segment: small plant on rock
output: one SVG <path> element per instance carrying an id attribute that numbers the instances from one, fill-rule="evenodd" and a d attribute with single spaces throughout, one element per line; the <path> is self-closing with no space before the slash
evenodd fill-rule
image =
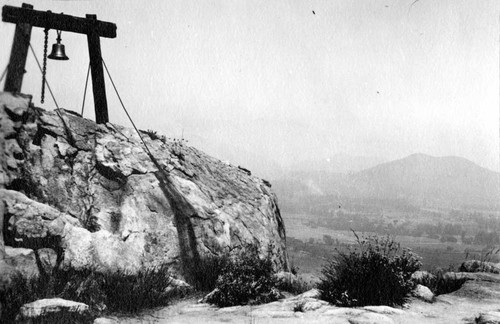
<path id="1" fill-rule="evenodd" d="M 236 257 L 231 258 L 222 269 L 222 273 L 218 277 L 216 283 L 216 288 L 209 296 L 207 301 L 220 307 L 225 307 L 238 305 L 266 303 L 279 299 L 279 293 L 275 287 L 276 281 L 273 276 L 273 270 L 272 261 L 269 256 L 265 258 L 261 258 L 256 248 L 250 247 L 243 251 Z"/>
<path id="2" fill-rule="evenodd" d="M 306 303 L 305 301 L 301 301 L 301 302 L 296 303 L 293 308 L 293 311 L 296 312 L 305 312 L 305 307 Z"/>
<path id="3" fill-rule="evenodd" d="M 145 131 L 143 130 L 140 131 L 146 134 L 153 140 L 159 140 L 163 142 L 165 145 L 166 141 L 166 136 L 162 135 L 159 135 L 156 131 L 149 129 Z"/>
<path id="4" fill-rule="evenodd" d="M 184 160 L 185 155 L 184 154 L 183 149 L 187 143 L 188 141 L 183 138 L 180 139 L 174 138 L 173 141 L 172 153 L 179 158 L 179 159 Z"/>
<path id="5" fill-rule="evenodd" d="M 416 284 L 411 279 L 411 274 L 420 269 L 421 263 L 419 257 L 407 249 L 401 249 L 400 244 L 389 237 L 370 236 L 361 238 L 353 231 L 357 241 L 357 247 L 347 253 L 341 252 L 325 266 L 322 271 L 323 277 L 318 287 L 321 293 L 321 298 L 335 305 L 344 306 L 386 305 L 391 306 L 403 304 Z"/>

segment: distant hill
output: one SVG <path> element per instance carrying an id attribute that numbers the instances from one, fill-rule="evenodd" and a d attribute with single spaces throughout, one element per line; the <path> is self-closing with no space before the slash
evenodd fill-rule
<path id="1" fill-rule="evenodd" d="M 435 157 L 423 154 L 413 154 L 403 159 L 381 164 L 367 170 L 362 171 L 351 176 L 350 181 L 353 187 L 358 190 L 358 195 L 380 198 L 399 198 L 408 200 L 420 206 L 442 204 L 455 207 L 477 205 L 485 206 L 492 205 L 498 205 L 500 201 L 500 190 L 499 173 L 483 168 L 464 158 L 451 156 L 445 157 Z"/>
<path id="2" fill-rule="evenodd" d="M 335 196 L 347 198 L 373 198 L 383 200 L 402 200 L 419 207 L 472 208 L 500 208 L 500 173 L 483 168 L 464 158 L 451 156 L 447 157 L 435 157 L 423 154 L 414 154 L 405 158 L 381 164 L 365 170 L 349 174 L 340 174 L 321 171 L 315 171 L 296 173 L 287 178 L 273 182 L 279 198 L 283 194 L 282 200 L 287 201 L 293 192 L 293 199 L 300 199 L 300 196 L 314 196 L 320 194 L 327 196 Z"/>

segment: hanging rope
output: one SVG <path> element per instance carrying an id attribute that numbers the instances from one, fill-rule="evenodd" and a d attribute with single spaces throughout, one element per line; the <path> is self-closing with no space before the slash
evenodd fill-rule
<path id="1" fill-rule="evenodd" d="M 8 69 L 8 65 L 7 65 L 4 70 L 0 78 L 0 81 L 1 83 L 6 74 Z"/>
<path id="2" fill-rule="evenodd" d="M 169 178 L 169 173 L 159 162 L 150 151 L 141 134 L 135 125 L 126 108 L 125 107 L 111 76 L 103 59 L 102 61 L 104 66 L 115 91 L 122 106 L 128 118 L 141 140 L 145 148 L 146 153 L 158 170 L 159 171 L 154 173 L 160 184 L 160 188 L 169 202 L 175 217 L 185 214 L 184 209 L 188 208 L 190 214 L 198 215 L 193 206 L 186 201 L 177 189 L 171 184 L 171 180 Z"/>
<path id="3" fill-rule="evenodd" d="M 84 91 L 83 98 L 82 106 L 81 111 L 81 116 L 83 117 L 85 101 L 86 97 L 87 88 L 88 82 L 90 71 L 90 62 L 89 64 L 86 79 Z"/>
<path id="4" fill-rule="evenodd" d="M 41 99 L 41 103 L 44 104 L 45 92 L 46 77 L 47 57 L 48 37 L 48 33 L 49 29 L 45 27 L 44 32 L 45 33 L 44 40 L 44 47 L 43 60 L 42 79 Z"/>
<path id="5" fill-rule="evenodd" d="M 122 107 L 124 110 L 129 120 L 139 136 L 142 142 L 146 149 L 148 154 L 155 164 L 157 164 L 156 160 L 149 149 L 142 136 L 129 114 L 123 103 L 123 102 L 114 83 L 112 78 L 106 65 L 104 59 L 101 58 L 106 71 L 109 78 L 114 88 L 115 92 L 117 95 Z"/>

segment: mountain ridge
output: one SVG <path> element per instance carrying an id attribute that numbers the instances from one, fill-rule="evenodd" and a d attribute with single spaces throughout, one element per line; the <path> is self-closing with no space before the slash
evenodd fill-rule
<path id="1" fill-rule="evenodd" d="M 465 158 L 457 156 L 446 156 L 438 157 L 422 153 L 415 153 L 403 158 L 382 163 L 367 169 L 349 174 L 340 174 L 318 171 L 303 172 L 292 176 L 293 182 L 288 178 L 288 186 L 294 182 L 308 185 L 301 187 L 300 191 L 303 195 L 307 195 L 305 188 L 314 187 L 316 192 L 321 192 L 325 195 L 339 195 L 347 197 L 387 199 L 402 199 L 418 206 L 440 206 L 452 208 L 462 208 L 476 206 L 499 206 L 500 196 L 500 173 L 480 166 Z M 282 180 L 278 180 L 275 184 L 278 193 L 288 194 L 281 189 Z M 287 188 L 289 193 L 292 189 Z"/>

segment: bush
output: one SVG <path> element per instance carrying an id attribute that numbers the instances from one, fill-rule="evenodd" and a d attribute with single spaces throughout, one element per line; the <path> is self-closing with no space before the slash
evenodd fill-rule
<path id="1" fill-rule="evenodd" d="M 275 287 L 276 281 L 273 275 L 272 261 L 269 257 L 261 259 L 256 248 L 251 247 L 242 252 L 236 257 L 229 259 L 222 269 L 222 273 L 218 277 L 216 281 L 216 289 L 208 296 L 207 301 L 220 307 L 225 307 L 238 305 L 266 303 L 279 299 L 279 293 Z"/>
<path id="2" fill-rule="evenodd" d="M 323 277 L 318 287 L 321 293 L 321 298 L 335 305 L 344 306 L 385 305 L 391 306 L 401 305 L 406 301 L 408 296 L 415 286 L 411 278 L 412 273 L 420 269 L 421 263 L 418 256 L 407 249 L 401 249 L 400 245 L 391 238 L 374 236 L 361 238 L 354 232 L 358 246 L 347 253 L 341 252 L 324 266 L 322 270 Z"/>

